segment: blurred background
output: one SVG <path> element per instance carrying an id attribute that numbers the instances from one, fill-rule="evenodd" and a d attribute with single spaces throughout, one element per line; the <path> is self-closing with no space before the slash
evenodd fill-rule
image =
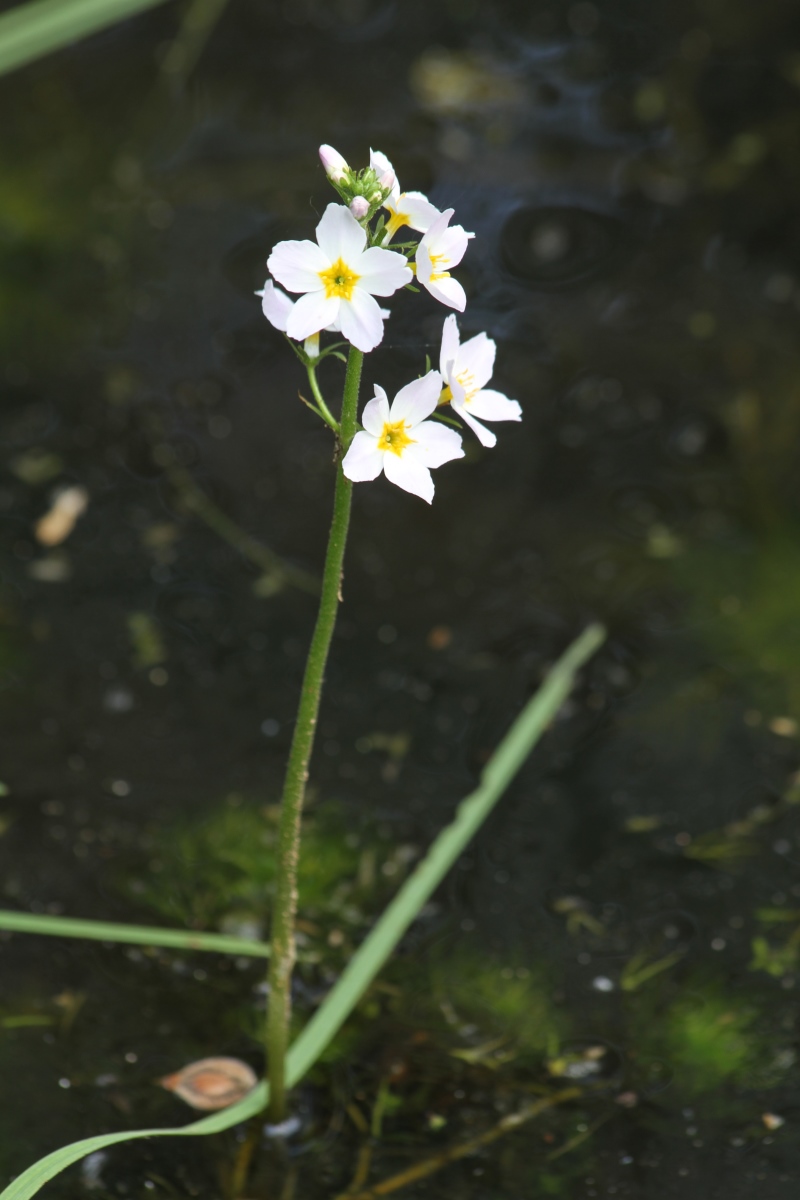
<path id="1" fill-rule="evenodd" d="M 339 1039 L 297 1094 L 303 1129 L 283 1151 L 267 1144 L 255 1155 L 253 1193 L 333 1197 L 349 1185 L 366 1128 L 379 1109 L 370 1180 L 386 1177 L 568 1080 L 583 1096 L 408 1191 L 419 1196 L 783 1200 L 800 1181 L 797 986 L 800 981 L 800 516 L 797 485 L 800 420 L 800 14 L 785 0 L 600 0 L 596 3 L 352 0 L 167 2 L 0 79 L 0 478 L 1 838 L 3 908 L 263 935 L 268 925 L 275 815 L 327 535 L 333 479 L 331 437 L 297 399 L 305 376 L 255 298 L 276 240 L 309 237 L 332 194 L 316 157 L 322 141 L 364 166 L 371 146 L 389 155 L 405 190 L 419 189 L 477 235 L 458 273 L 469 295 L 461 336 L 485 330 L 499 343 L 494 385 L 523 405 L 523 424 L 497 426 L 498 446 L 486 452 L 466 433 L 467 460 L 439 470 L 432 509 L 383 481 L 357 486 L 341 616 L 328 673 L 304 847 L 297 1013 L 304 1020 L 462 795 L 550 663 L 591 618 L 607 622 L 611 636 L 544 742 Z M 235 1053 L 260 1070 L 264 987 L 258 961 L 0 934 L 0 1059 L 6 1119 L 0 1154 L 2 1183 L 56 1144 L 106 1129 L 181 1123 L 189 1111 L 154 1082 L 194 1057 Z M 135 1143 L 91 1159 L 44 1190 L 54 1196 L 228 1196 L 237 1133 L 193 1145 Z M 437 358 L 444 310 L 427 295 L 401 294 L 364 378 L 391 391 Z M 331 359 L 319 371 L 329 402 L 340 394 L 342 369 Z"/>

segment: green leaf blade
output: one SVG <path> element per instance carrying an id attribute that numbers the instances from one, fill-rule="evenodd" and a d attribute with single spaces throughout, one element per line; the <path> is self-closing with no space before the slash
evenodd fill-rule
<path id="1" fill-rule="evenodd" d="M 135 944 L 151 947 L 159 946 L 186 950 L 222 953 L 242 956 L 269 957 L 269 947 L 266 943 L 219 934 L 187 931 L 39 914 L 31 914 L 0 910 L 0 929 L 43 935 Z"/>
<path id="2" fill-rule="evenodd" d="M 119 21 L 160 4 L 165 0 L 31 0 L 0 15 L 0 76 Z"/>

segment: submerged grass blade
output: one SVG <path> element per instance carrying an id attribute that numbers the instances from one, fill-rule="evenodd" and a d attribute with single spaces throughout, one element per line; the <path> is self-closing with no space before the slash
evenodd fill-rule
<path id="1" fill-rule="evenodd" d="M 572 689 L 577 672 L 603 642 L 606 632 L 595 624 L 587 628 L 560 659 L 498 747 L 483 772 L 478 788 L 460 804 L 454 820 L 439 836 L 352 959 L 326 1000 L 289 1050 L 287 1061 L 287 1084 L 292 1087 L 315 1062 L 339 1030 L 428 899 L 501 796 Z M 9 1184 L 0 1196 L 0 1200 L 30 1200 L 48 1180 L 88 1154 L 125 1141 L 154 1136 L 203 1136 L 229 1128 L 262 1111 L 268 1101 L 268 1086 L 262 1082 L 242 1102 L 181 1128 L 128 1131 L 91 1137 L 64 1147 L 40 1159 Z"/>
<path id="2" fill-rule="evenodd" d="M 219 934 L 194 932 L 47 915 L 31 914 L 0 910 L 0 929 L 44 935 L 129 943 L 148 946 L 162 946 L 194 951 L 205 951 L 255 957 L 269 957 L 269 947 L 265 943 Z"/>
<path id="3" fill-rule="evenodd" d="M 128 17 L 164 2 L 164 0 L 31 0 L 0 15 L 0 74 L 6 73 Z"/>

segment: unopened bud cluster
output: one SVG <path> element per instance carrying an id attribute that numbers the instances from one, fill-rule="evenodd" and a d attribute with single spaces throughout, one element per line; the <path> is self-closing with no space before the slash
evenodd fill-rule
<path id="1" fill-rule="evenodd" d="M 390 195 L 396 181 L 394 171 L 390 168 L 380 172 L 372 165 L 356 172 L 344 159 L 332 146 L 322 145 L 319 151 L 321 161 L 330 182 L 346 205 L 359 222 L 369 221 Z"/>

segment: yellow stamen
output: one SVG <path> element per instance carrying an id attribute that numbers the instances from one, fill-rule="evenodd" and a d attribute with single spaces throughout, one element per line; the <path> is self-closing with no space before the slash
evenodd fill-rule
<path id="1" fill-rule="evenodd" d="M 401 420 L 394 423 L 385 423 L 377 444 L 378 449 L 385 451 L 390 451 L 399 457 L 407 446 L 415 443 L 415 439 L 411 439 L 407 434 L 405 421 Z"/>
<path id="2" fill-rule="evenodd" d="M 430 280 L 431 282 L 450 277 L 450 272 L 446 271 L 436 272 L 435 269 L 439 263 L 447 257 L 444 253 L 429 255 L 431 264 L 433 270 L 430 276 Z"/>
<path id="3" fill-rule="evenodd" d="M 450 386 L 446 385 L 441 392 L 437 404 L 439 406 L 446 405 L 452 401 L 452 392 Z"/>
<path id="4" fill-rule="evenodd" d="M 464 403 L 468 404 L 473 400 L 480 390 L 475 384 L 475 378 L 473 372 L 466 370 L 456 376 L 458 383 L 463 387 L 465 392 Z"/>
<path id="5" fill-rule="evenodd" d="M 326 270 L 318 273 L 324 285 L 326 298 L 336 297 L 346 300 L 351 300 L 353 290 L 360 277 L 356 274 L 340 258 Z"/>

